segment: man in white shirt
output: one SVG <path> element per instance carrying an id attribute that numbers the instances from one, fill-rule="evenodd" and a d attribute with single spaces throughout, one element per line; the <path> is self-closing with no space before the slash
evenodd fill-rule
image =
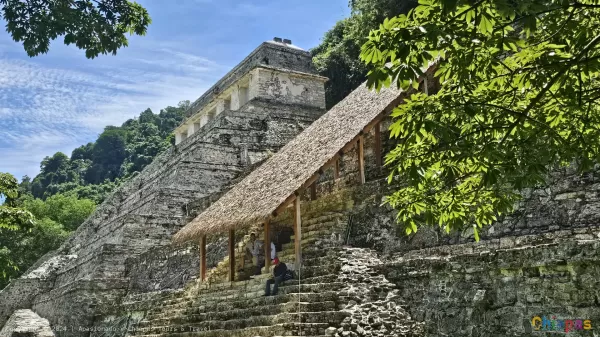
<path id="1" fill-rule="evenodd" d="M 265 266 L 264 251 L 264 245 L 261 245 L 261 253 L 259 256 L 260 260 L 258 264 L 258 269 L 257 267 L 256 275 L 260 275 L 261 269 Z M 273 261 L 276 257 L 276 248 L 273 242 L 271 242 L 271 250 L 270 248 L 271 261 Z"/>
<path id="2" fill-rule="evenodd" d="M 256 234 L 251 232 L 250 236 L 250 240 L 247 244 L 246 246 L 247 254 L 254 258 L 255 258 L 260 254 L 260 250 L 262 247 L 262 241 L 260 240 L 256 240 Z"/>
<path id="3" fill-rule="evenodd" d="M 261 269 L 265 266 L 264 243 L 262 240 L 256 240 L 256 233 L 250 233 L 250 240 L 246 246 L 246 256 L 251 257 L 252 259 L 252 263 L 256 269 L 254 270 L 255 275 L 259 275 L 261 273 Z M 276 255 L 276 248 L 273 242 L 271 242 L 271 260 L 275 259 Z M 245 265 L 245 257 L 243 263 Z"/>
<path id="4" fill-rule="evenodd" d="M 276 248 L 273 242 L 271 242 L 271 251 L 270 249 L 271 256 L 271 260 L 274 260 L 276 257 Z"/>

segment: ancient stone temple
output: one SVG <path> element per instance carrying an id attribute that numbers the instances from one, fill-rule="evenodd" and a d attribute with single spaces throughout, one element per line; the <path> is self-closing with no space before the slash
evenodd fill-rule
<path id="1" fill-rule="evenodd" d="M 159 157 L 132 181 L 115 192 L 60 249 L 47 255 L 19 279 L 0 292 L 0 321 L 2 336 L 16 336 L 32 329 L 32 336 L 48 335 L 48 325 L 56 336 L 222 337 L 322 336 L 555 336 L 559 333 L 595 337 L 600 315 L 597 285 L 600 278 L 600 176 L 596 171 L 580 176 L 567 169 L 553 173 L 546 186 L 526 191 L 515 212 L 485 230 L 477 244 L 469 231 L 448 235 L 436 229 L 422 229 L 414 236 L 404 237 L 395 224 L 395 212 L 382 204 L 383 197 L 391 192 L 382 155 L 394 145 L 389 139 L 390 111 L 413 92 L 386 88 L 378 94 L 362 86 L 329 111 L 324 112 L 324 79 L 314 72 L 309 54 L 282 39 L 264 43 L 194 103 L 185 122 L 176 131 L 177 144 Z M 252 234 L 263 241 L 264 255 L 269 257 L 272 241 L 279 259 L 295 270 L 293 279 L 285 282 L 274 296 L 264 297 L 265 282 L 273 269 L 268 258 L 259 273 L 245 254 Z M 432 66 L 421 80 L 417 90 L 432 94 L 437 88 Z"/>
<path id="2" fill-rule="evenodd" d="M 262 44 L 197 100 L 192 104 L 187 121 L 177 130 L 178 138 L 177 145 L 161 155 L 139 175 L 112 194 L 82 226 L 56 251 L 45 256 L 19 279 L 13 282 L 0 293 L 0 327 L 16 309 L 31 309 L 54 325 L 65 327 L 69 330 L 57 334 L 79 336 L 90 334 L 77 329 L 91 329 L 100 318 L 113 313 L 131 292 L 156 289 L 135 284 L 135 280 L 143 276 L 131 274 L 129 268 L 138 268 L 139 263 L 127 264 L 146 251 L 170 244 L 171 236 L 185 224 L 190 214 L 189 205 L 213 197 L 248 171 L 254 165 L 275 152 L 325 112 L 324 78 L 315 74 L 309 53 L 288 43 L 270 41 Z M 191 263 L 176 275 L 166 274 L 157 287 L 175 287 L 183 285 L 198 269 Z M 197 261 L 197 252 L 192 255 Z"/>

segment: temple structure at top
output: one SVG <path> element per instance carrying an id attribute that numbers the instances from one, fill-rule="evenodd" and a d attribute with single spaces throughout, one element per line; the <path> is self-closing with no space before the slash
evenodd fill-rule
<path id="1" fill-rule="evenodd" d="M 227 110 L 237 111 L 253 100 L 267 100 L 272 103 L 295 104 L 325 109 L 325 99 L 324 82 L 328 79 L 318 75 L 312 64 L 312 58 L 309 52 L 293 45 L 291 40 L 276 38 L 272 41 L 264 42 L 205 93 L 194 102 L 187 113 L 188 117 L 175 131 L 177 145 L 189 137 L 218 115 Z"/>

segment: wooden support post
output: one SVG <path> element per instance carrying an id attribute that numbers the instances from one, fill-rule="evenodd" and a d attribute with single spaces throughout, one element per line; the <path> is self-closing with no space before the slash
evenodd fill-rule
<path id="1" fill-rule="evenodd" d="M 301 222 L 300 195 L 298 195 L 294 202 L 294 209 L 295 213 L 294 220 L 295 242 L 295 260 L 296 271 L 298 271 L 300 267 L 301 263 L 301 258 L 302 253 L 301 244 L 302 239 Z"/>
<path id="2" fill-rule="evenodd" d="M 314 182 L 314 183 L 310 185 L 310 196 L 311 200 L 315 200 L 317 199 L 316 182 Z"/>
<path id="3" fill-rule="evenodd" d="M 270 273 L 271 261 L 271 248 L 270 227 L 270 222 L 268 218 L 264 224 L 264 238 L 265 260 L 265 273 L 269 274 Z"/>
<path id="4" fill-rule="evenodd" d="M 341 158 L 335 161 L 334 170 L 334 179 L 339 179 L 340 177 L 340 162 Z"/>
<path id="5" fill-rule="evenodd" d="M 235 279 L 235 230 L 231 229 L 230 231 L 229 229 L 229 245 L 228 249 L 229 253 L 229 281 L 233 282 Z"/>
<path id="6" fill-rule="evenodd" d="M 365 183 L 365 177 L 364 156 L 364 137 L 360 136 L 357 142 L 357 155 L 358 159 L 359 177 L 359 182 L 361 185 Z"/>
<path id="7" fill-rule="evenodd" d="M 206 269 L 207 271 L 206 264 L 206 235 L 203 235 L 200 242 L 200 278 L 203 283 L 206 279 Z"/>
<path id="8" fill-rule="evenodd" d="M 374 151 L 375 159 L 377 167 L 381 167 L 382 165 L 382 149 L 381 138 L 380 123 L 377 123 L 374 127 Z"/>

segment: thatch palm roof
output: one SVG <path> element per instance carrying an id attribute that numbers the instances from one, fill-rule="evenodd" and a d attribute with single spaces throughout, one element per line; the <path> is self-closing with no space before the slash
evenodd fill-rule
<path id="1" fill-rule="evenodd" d="M 291 141 L 192 221 L 174 236 L 175 243 L 198 239 L 203 235 L 215 233 L 263 222 L 279 208 L 293 200 L 295 192 L 306 186 L 309 181 L 343 149 L 355 143 L 358 136 L 386 111 L 398 104 L 402 93 L 399 89 L 391 88 L 383 89 L 378 93 L 370 90 L 363 84 Z"/>

